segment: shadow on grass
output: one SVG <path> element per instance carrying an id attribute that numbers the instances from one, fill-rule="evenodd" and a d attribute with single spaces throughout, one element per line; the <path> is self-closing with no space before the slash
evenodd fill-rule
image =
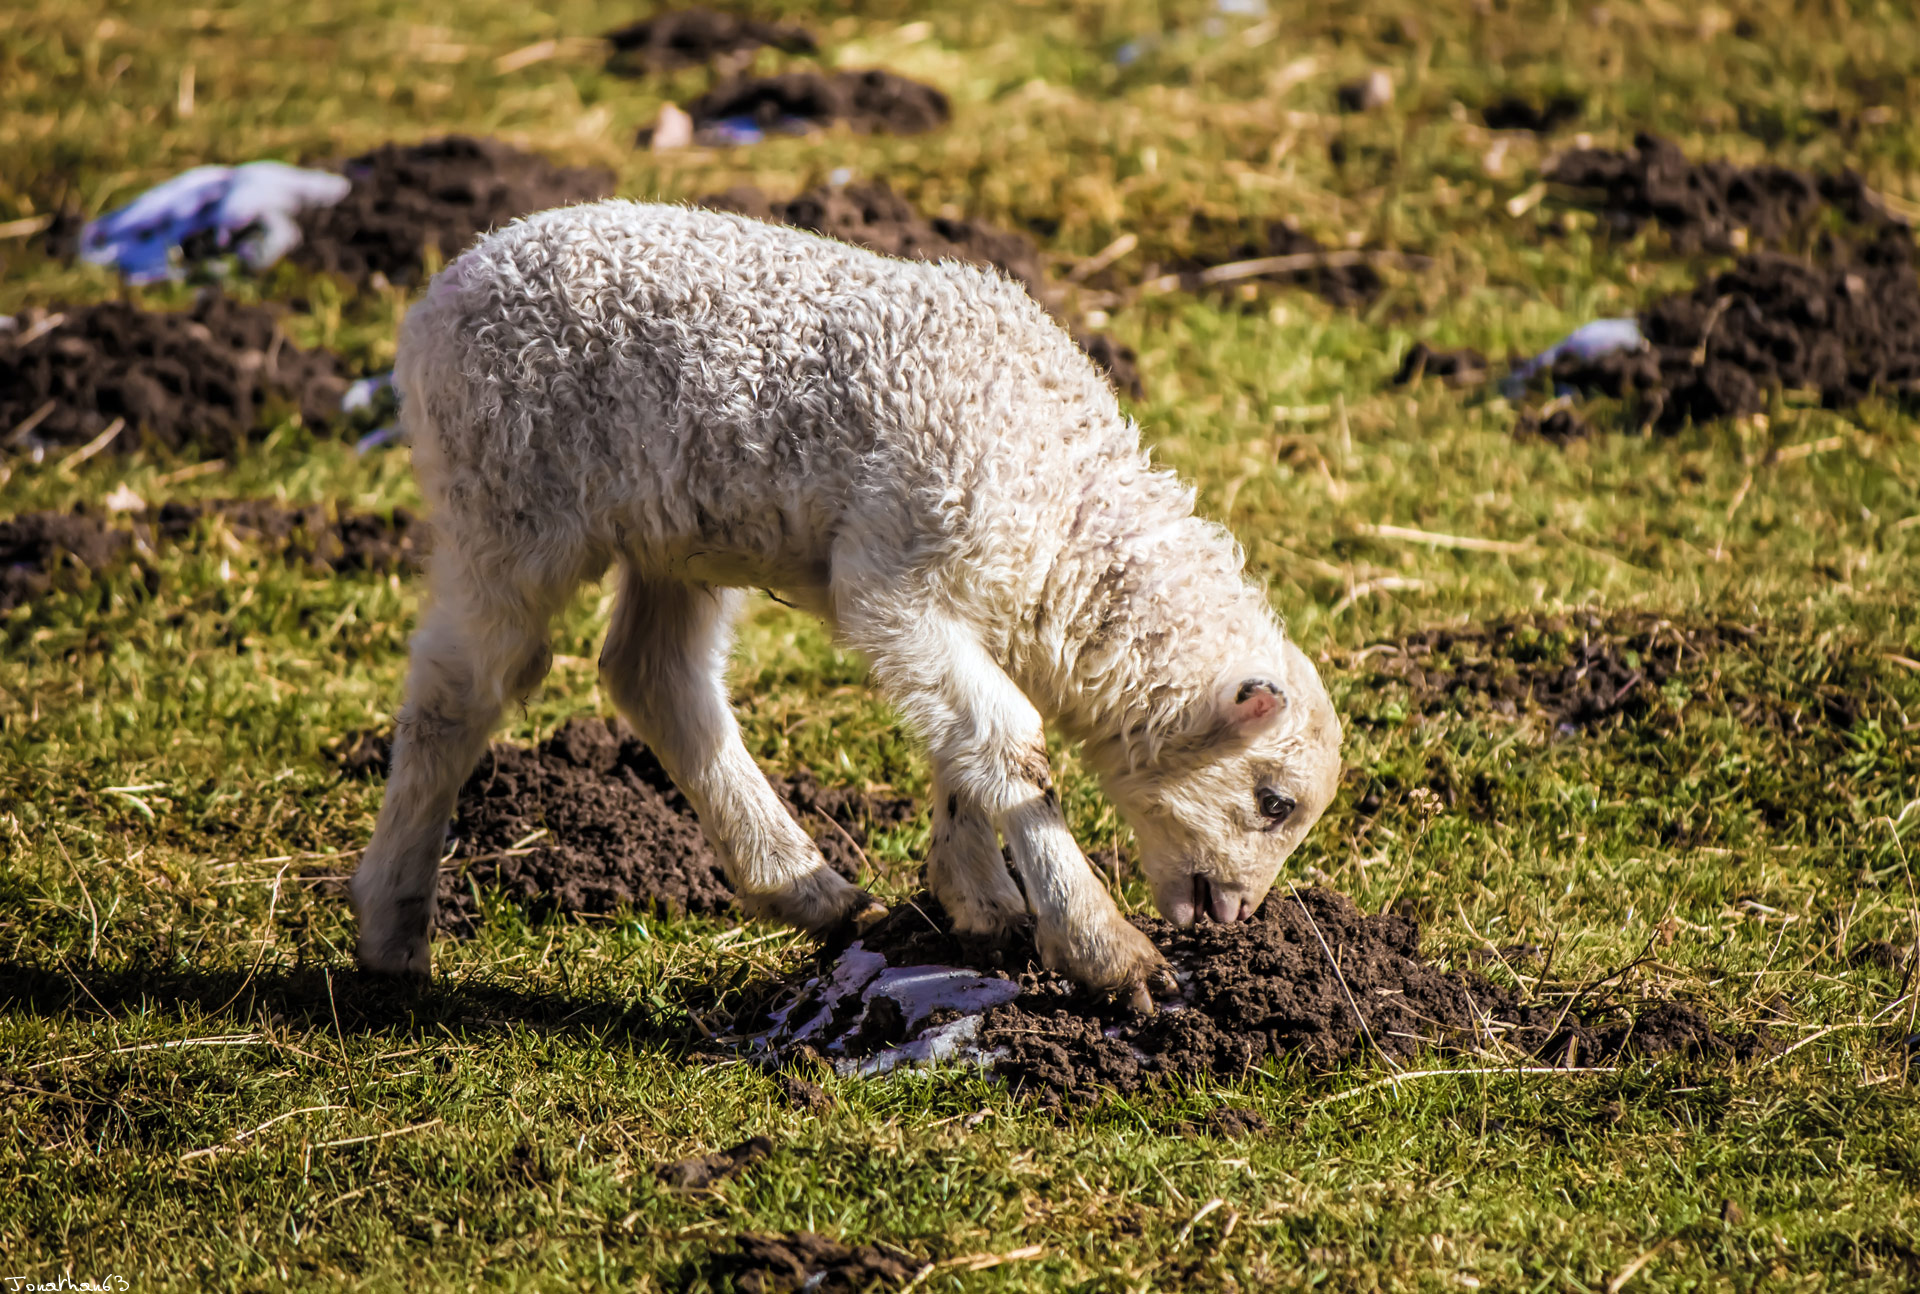
<path id="1" fill-rule="evenodd" d="M 524 1031 L 567 1034 L 684 1056 L 701 1038 L 679 1010 L 648 1007 L 592 985 L 557 991 L 499 979 L 475 977 L 419 983 L 318 966 L 248 970 L 163 967 L 137 964 L 114 968 L 60 968 L 18 961 L 0 961 L 0 1015 L 79 1020 L 160 1013 L 212 1024 L 251 1029 L 266 1021 L 291 1031 L 311 1029 L 360 1035 L 405 1035 L 443 1028 L 457 1032 Z"/>

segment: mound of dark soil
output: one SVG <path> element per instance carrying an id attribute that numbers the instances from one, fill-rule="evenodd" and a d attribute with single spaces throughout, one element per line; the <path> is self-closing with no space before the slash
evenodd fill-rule
<path id="1" fill-rule="evenodd" d="M 424 248 L 433 247 L 442 262 L 458 255 L 480 234 L 535 211 L 606 197 L 614 191 L 614 175 L 604 168 L 568 168 L 491 139 L 451 136 L 411 145 L 389 144 L 346 161 L 341 167 L 354 186 L 338 205 L 310 210 L 299 217 L 304 239 L 291 255 L 302 264 L 364 283 L 379 275 L 394 283 L 411 283 L 422 275 Z"/>
<path id="2" fill-rule="evenodd" d="M 0 520 L 0 616 L 17 606 L 41 598 L 57 586 L 85 583 L 94 573 L 117 562 L 129 549 L 132 536 L 84 513 L 31 512 Z"/>
<path id="3" fill-rule="evenodd" d="M 889 255 L 933 261 L 949 259 L 997 269 L 1024 286 L 1039 301 L 1051 305 L 1044 260 L 1031 238 L 981 221 L 923 215 L 882 181 L 842 186 L 818 186 L 786 201 L 776 200 L 755 186 L 740 186 L 701 198 L 696 205 L 801 228 Z M 1137 399 L 1143 395 L 1135 352 L 1102 333 L 1077 334 L 1076 341 L 1121 391 Z"/>
<path id="4" fill-rule="evenodd" d="M 697 6 L 665 13 L 607 32 L 604 38 L 615 48 L 610 65 L 616 70 L 656 71 L 696 65 L 747 55 L 764 46 L 795 54 L 811 54 L 819 49 L 815 38 L 805 29 Z"/>
<path id="5" fill-rule="evenodd" d="M 1538 620 L 1518 619 L 1426 631 L 1367 650 L 1364 664 L 1375 676 L 1400 682 L 1409 689 L 1417 713 L 1458 712 L 1478 708 L 1512 716 L 1541 714 L 1559 731 L 1571 731 L 1649 709 L 1666 681 L 1730 641 L 1750 641 L 1753 631 L 1737 626 L 1678 625 L 1656 617 L 1612 619 L 1591 612 Z"/>
<path id="6" fill-rule="evenodd" d="M 441 874 L 438 920 L 443 931 L 466 932 L 479 914 L 474 888 L 498 889 L 511 899 L 536 909 L 603 914 L 624 906 L 710 914 L 729 908 L 732 897 L 718 859 L 701 833 L 695 813 L 649 750 L 622 721 L 578 715 L 536 748 L 496 742 L 461 789 L 452 835 L 455 845 L 450 867 Z M 774 788 L 835 869 L 852 880 L 858 874 L 869 829 L 910 821 L 915 809 L 909 798 L 820 786 L 810 771 L 772 780 Z M 386 737 L 354 733 L 340 743 L 338 762 L 350 777 L 384 777 L 391 747 Z"/>
<path id="7" fill-rule="evenodd" d="M 322 427 L 337 416 L 347 384 L 336 357 L 322 350 L 304 351 L 287 340 L 271 309 L 239 304 L 218 293 L 206 293 L 189 312 L 151 311 L 121 302 L 26 313 L 0 334 L 0 451 L 85 444 L 121 418 L 126 426 L 106 447 L 107 452 L 130 449 L 148 439 L 175 449 L 195 444 L 211 454 L 228 454 L 256 433 L 268 411 L 278 406 L 297 412 L 310 427 Z"/>
<path id="8" fill-rule="evenodd" d="M 736 1237 L 738 1252 L 716 1258 L 716 1269 L 733 1275 L 734 1287 L 742 1294 L 817 1294 L 854 1294 L 908 1283 L 924 1265 L 902 1251 L 840 1244 L 809 1231 L 776 1235 L 745 1233 Z"/>
<path id="9" fill-rule="evenodd" d="M 1584 109 L 1584 100 L 1576 94 L 1555 94 L 1543 100 L 1514 95 L 1505 96 L 1485 106 L 1481 112 L 1483 122 L 1489 129 L 1525 131 L 1544 134 L 1553 132 L 1578 119 Z"/>
<path id="10" fill-rule="evenodd" d="M 1535 1002 L 1472 971 L 1446 971 L 1421 957 L 1417 922 L 1397 914 L 1364 915 L 1344 895 L 1316 889 L 1272 893 L 1253 919 L 1226 927 L 1207 921 L 1182 930 L 1160 920 L 1134 919 L 1169 959 L 1182 983 L 1179 999 L 1145 1016 L 1085 992 L 1036 964 L 1030 953 L 953 936 L 939 904 L 926 895 L 900 905 L 859 939 L 861 949 L 882 954 L 889 966 L 959 966 L 1018 982 L 1019 997 L 985 1012 L 975 1040 L 1002 1078 L 1050 1106 L 1139 1091 L 1172 1077 L 1234 1077 L 1275 1059 L 1298 1058 L 1317 1070 L 1387 1056 L 1400 1063 L 1430 1049 L 1534 1056 L 1537 1063 L 1572 1064 L 1619 1056 L 1748 1057 L 1766 1051 L 1768 1039 L 1719 1033 L 1693 1007 L 1668 1001 L 1638 1011 L 1594 1001 Z M 844 1053 L 855 1058 L 907 1040 L 898 1029 L 875 1028 L 870 1011 L 858 1032 L 844 1037 Z M 952 1015 L 935 1012 L 918 1027 L 924 1030 L 952 1023 Z M 1217 1131 L 1230 1137 L 1258 1129 L 1250 1120 Z"/>
<path id="11" fill-rule="evenodd" d="M 294 561 L 306 562 L 342 571 L 385 571 L 419 567 L 424 556 L 426 528 L 410 510 L 396 507 L 390 516 L 359 512 L 332 514 L 324 504 L 290 507 L 267 499 L 233 499 L 195 502 L 167 501 L 151 517 L 152 534 L 160 542 L 179 542 L 191 537 L 206 518 L 217 517 L 235 536 Z"/>
<path id="12" fill-rule="evenodd" d="M 1817 219 L 1830 210 L 1844 222 L 1873 229 L 1895 222 L 1858 174 L 1818 175 L 1774 165 L 1743 167 L 1720 159 L 1694 163 L 1673 142 L 1643 132 L 1631 151 L 1584 149 L 1566 153 L 1547 174 L 1547 180 L 1580 191 L 1583 202 L 1598 209 L 1614 229 L 1630 234 L 1649 222 L 1657 223 L 1678 248 L 1685 250 L 1737 251 L 1760 247 L 1801 248 L 1813 237 Z"/>
<path id="13" fill-rule="evenodd" d="M 684 107 L 698 128 L 729 120 L 744 120 L 769 133 L 842 122 L 863 133 L 917 134 L 941 127 L 951 119 L 949 100 L 941 91 L 878 68 L 832 72 L 797 71 L 766 77 L 735 77 L 723 81 Z"/>
<path id="14" fill-rule="evenodd" d="M 1812 264 L 1771 252 L 1751 255 L 1691 291 L 1657 301 L 1640 319 L 1649 348 L 1554 366 L 1554 383 L 1626 398 L 1640 423 L 1662 430 L 1761 411 L 1772 393 L 1785 389 L 1814 393 L 1825 408 L 1845 408 L 1873 396 L 1908 399 L 1920 392 L 1920 277 L 1916 276 L 1913 238 L 1906 228 L 1886 227 L 1875 241 L 1856 248 L 1834 248 L 1826 265 Z"/>

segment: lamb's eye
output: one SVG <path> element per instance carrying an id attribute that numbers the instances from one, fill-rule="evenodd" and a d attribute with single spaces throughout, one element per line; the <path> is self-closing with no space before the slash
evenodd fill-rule
<path id="1" fill-rule="evenodd" d="M 1291 815 L 1297 805 L 1294 799 L 1272 788 L 1261 788 L 1258 793 L 1258 805 L 1261 815 L 1275 825 L 1282 823 Z"/>

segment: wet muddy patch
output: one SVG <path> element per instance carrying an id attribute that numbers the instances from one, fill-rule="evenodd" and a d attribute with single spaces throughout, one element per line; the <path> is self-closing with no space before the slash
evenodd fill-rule
<path id="1" fill-rule="evenodd" d="M 533 911 L 605 915 L 624 908 L 711 915 L 732 909 L 732 892 L 689 804 L 654 756 L 623 721 L 578 715 L 537 746 L 495 743 L 462 787 L 450 840 L 452 854 L 441 874 L 438 922 L 443 933 L 469 933 L 480 915 L 479 893 L 495 891 Z M 775 791 L 837 872 L 856 880 L 867 867 L 864 851 L 870 831 L 910 822 L 916 810 L 911 798 L 821 785 L 809 771 L 770 779 Z M 352 734 L 336 743 L 333 756 L 348 776 L 378 780 L 386 774 L 391 745 L 384 735 Z"/>
<path id="2" fill-rule="evenodd" d="M 0 322 L 0 453 L 70 453 L 100 442 L 94 453 L 119 453 L 151 441 L 175 450 L 196 447 L 213 456 L 230 453 L 257 435 L 274 415 L 298 414 L 308 427 L 322 428 L 337 417 L 348 384 L 337 356 L 322 350 L 304 350 L 287 339 L 274 312 L 209 292 L 187 311 L 150 311 L 125 302 L 31 311 Z"/>
<path id="3" fill-rule="evenodd" d="M 303 237 L 291 258 L 310 268 L 340 275 L 357 283 L 411 283 L 421 279 L 429 252 L 438 263 L 454 259 L 482 233 L 534 212 L 611 196 L 616 183 L 608 169 L 566 167 L 492 139 L 451 136 L 409 145 L 387 144 L 339 164 L 354 186 L 339 204 L 305 212 L 299 219 Z"/>
<path id="4" fill-rule="evenodd" d="M 663 13 L 607 32 L 603 38 L 612 46 L 609 68 L 620 73 L 640 74 L 714 63 L 730 68 L 746 63 L 760 48 L 772 48 L 789 54 L 810 54 L 818 51 L 817 39 L 803 27 L 695 6 Z"/>
<path id="5" fill-rule="evenodd" d="M 1316 1071 L 1362 1062 L 1398 1064 L 1428 1052 L 1526 1058 L 1533 1064 L 1570 1065 L 1626 1057 L 1747 1058 L 1773 1045 L 1762 1036 L 1722 1031 L 1695 1007 L 1681 1002 L 1630 1003 L 1567 995 L 1534 999 L 1470 970 L 1446 969 L 1420 955 L 1420 926 L 1406 915 L 1362 913 L 1346 896 L 1320 889 L 1291 890 L 1282 885 L 1251 920 L 1228 926 L 1205 922 L 1182 930 L 1158 919 L 1133 919 L 1175 966 L 1179 997 L 1144 1015 L 1080 989 L 1038 965 L 1025 941 L 999 944 L 954 936 L 938 903 L 924 895 L 895 904 L 890 915 L 833 958 L 765 991 L 735 1018 L 744 1053 L 772 1064 L 797 1055 L 826 1062 L 845 1075 L 878 1076 L 908 1063 L 979 1063 L 1045 1106 L 1092 1102 L 1182 1079 L 1231 1079 L 1278 1064 L 1300 1063 Z M 1218 1134 L 1244 1136 L 1255 1129 L 1247 1122 Z"/>
<path id="6" fill-rule="evenodd" d="M 754 186 L 740 186 L 701 198 L 696 205 L 804 229 L 891 256 L 932 261 L 952 259 L 1001 271 L 1053 311 L 1060 309 L 1059 294 L 1049 280 L 1045 259 L 1030 237 L 977 220 L 924 215 L 882 181 L 840 186 L 818 186 L 783 201 Z M 1136 399 L 1143 395 L 1137 355 L 1131 348 L 1100 332 L 1081 332 L 1074 339 L 1119 390 Z"/>

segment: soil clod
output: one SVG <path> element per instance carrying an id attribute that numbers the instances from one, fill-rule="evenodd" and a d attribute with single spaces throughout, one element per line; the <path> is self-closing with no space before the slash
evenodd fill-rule
<path id="1" fill-rule="evenodd" d="M 1567 405 L 1556 402 L 1556 406 L 1540 410 L 1527 410 L 1522 413 L 1515 425 L 1515 435 L 1523 437 L 1536 437 L 1561 445 L 1592 437 L 1596 431 L 1589 422 Z"/>
<path id="2" fill-rule="evenodd" d="M 150 311 L 122 301 L 25 313 L 0 331 L 0 453 L 85 445 L 120 420 L 125 426 L 103 449 L 109 453 L 132 449 L 149 439 L 176 450 L 195 444 L 212 455 L 228 454 L 258 433 L 273 407 L 299 414 L 309 427 L 322 427 L 337 416 L 347 385 L 337 358 L 324 350 L 304 350 L 287 340 L 273 311 L 208 292 L 188 311 Z"/>
<path id="3" fill-rule="evenodd" d="M 720 1257 L 716 1266 L 732 1274 L 740 1294 L 791 1294 L 804 1290 L 811 1294 L 860 1294 L 871 1289 L 906 1284 L 925 1265 L 903 1253 L 866 1245 L 848 1246 L 811 1232 L 795 1232 L 776 1235 L 745 1232 L 737 1237 L 738 1252 Z"/>
<path id="4" fill-rule="evenodd" d="M 303 239 L 291 256 L 302 264 L 365 284 L 377 275 L 394 284 L 411 283 L 421 278 L 428 254 L 440 263 L 455 258 L 482 233 L 535 211 L 607 197 L 614 191 L 614 174 L 604 168 L 570 168 L 490 139 L 450 136 L 410 145 L 389 144 L 347 160 L 341 168 L 354 185 L 342 202 L 301 215 Z"/>
<path id="5" fill-rule="evenodd" d="M 1541 134 L 1551 133 L 1577 120 L 1586 106 L 1580 96 L 1572 94 L 1555 94 L 1540 100 L 1518 95 L 1508 95 L 1486 105 L 1481 112 L 1483 122 L 1489 129 L 1507 131 L 1524 131 Z"/>
<path id="6" fill-rule="evenodd" d="M 770 1155 L 774 1149 L 773 1140 L 764 1136 L 754 1136 L 734 1146 L 709 1155 L 692 1157 L 660 1166 L 656 1170 L 656 1176 L 664 1186 L 674 1190 L 692 1190 L 703 1189 L 732 1176 L 751 1164 Z"/>
<path id="7" fill-rule="evenodd" d="M 832 1108 L 835 1103 L 834 1097 L 825 1088 L 791 1074 L 782 1073 L 775 1076 L 775 1084 L 782 1097 L 793 1107 L 814 1114 L 823 1114 Z"/>
<path id="8" fill-rule="evenodd" d="M 1436 378 L 1451 386 L 1462 387 L 1476 385 L 1487 380 L 1490 371 L 1486 357 L 1475 349 L 1443 350 L 1434 349 L 1423 342 L 1416 342 L 1408 351 L 1392 380 L 1394 385 L 1405 385 L 1418 382 L 1424 377 Z"/>
<path id="9" fill-rule="evenodd" d="M 608 32 L 604 37 L 615 49 L 610 65 L 615 71 L 659 71 L 750 57 L 758 48 L 769 47 L 791 54 L 811 54 L 819 48 L 813 35 L 804 28 L 696 6 L 660 14 Z"/>
<path id="10" fill-rule="evenodd" d="M 1228 1141 L 1238 1141 L 1266 1132 L 1269 1127 L 1268 1121 L 1256 1111 L 1242 1107 L 1227 1106 L 1213 1110 L 1202 1119 L 1187 1125 L 1194 1134 L 1211 1136 Z"/>
<path id="11" fill-rule="evenodd" d="M 117 562 L 131 545 L 131 536 L 86 513 L 30 512 L 0 520 L 0 616 L 22 604 L 40 599 L 56 588 L 87 583 L 91 575 Z"/>

